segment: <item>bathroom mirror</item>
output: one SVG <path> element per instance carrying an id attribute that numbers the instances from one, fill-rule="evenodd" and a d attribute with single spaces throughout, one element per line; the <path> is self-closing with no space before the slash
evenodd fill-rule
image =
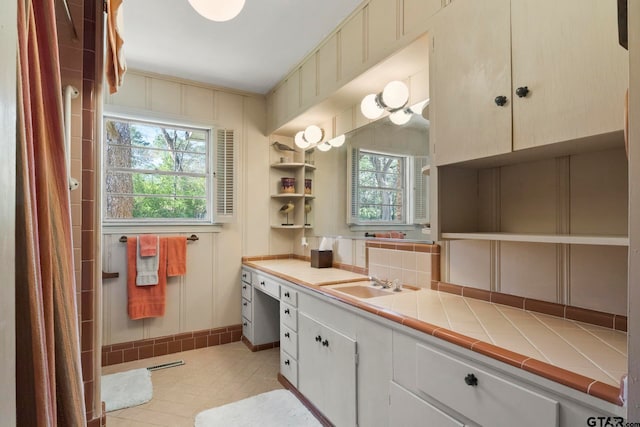
<path id="1" fill-rule="evenodd" d="M 393 124 L 387 116 L 347 133 L 344 145 L 326 152 L 312 153 L 317 168 L 314 173 L 314 227 L 307 235 L 324 236 L 365 237 L 365 233 L 393 231 L 404 233 L 406 239 L 425 241 L 429 239 L 421 231 L 429 223 L 428 178 L 422 171 L 429 166 L 429 128 L 428 113 L 425 109 L 422 115 L 414 114 L 409 122 L 403 125 Z"/>

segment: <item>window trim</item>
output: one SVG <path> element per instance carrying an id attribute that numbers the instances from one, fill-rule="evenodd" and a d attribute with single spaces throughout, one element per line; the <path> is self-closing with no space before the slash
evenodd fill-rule
<path id="1" fill-rule="evenodd" d="M 100 214 L 102 226 L 106 228 L 141 226 L 210 226 L 218 224 L 216 217 L 216 209 L 214 197 L 215 177 L 215 166 L 216 132 L 219 128 L 215 125 L 199 123 L 187 120 L 173 118 L 148 112 L 133 112 L 123 111 L 118 108 L 105 110 L 102 115 L 101 126 L 101 155 L 100 160 L 101 173 L 100 184 L 102 205 Z M 107 204 L 107 193 L 105 183 L 107 173 L 106 160 L 107 145 L 105 135 L 105 123 L 108 119 L 135 122 L 143 124 L 202 130 L 208 134 L 205 175 L 206 179 L 206 188 L 207 208 L 210 213 L 207 219 L 167 218 L 139 219 L 112 219 L 104 217 Z M 191 173 L 183 173 L 185 177 Z"/>

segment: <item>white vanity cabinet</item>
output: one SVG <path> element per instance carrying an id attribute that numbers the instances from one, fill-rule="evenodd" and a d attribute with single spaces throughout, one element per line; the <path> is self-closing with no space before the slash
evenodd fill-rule
<path id="1" fill-rule="evenodd" d="M 270 279 L 259 273 L 243 268 L 241 272 L 241 279 L 242 295 L 241 304 L 243 335 L 253 346 L 257 346 L 277 342 L 279 338 L 279 322 L 277 316 L 278 308 L 279 284 L 275 281 Z"/>
<path id="2" fill-rule="evenodd" d="M 280 352 L 281 350 L 280 363 L 281 367 L 280 372 L 294 387 L 298 388 L 298 338 L 297 291 L 287 286 L 281 285 L 280 318 Z"/>
<path id="3" fill-rule="evenodd" d="M 252 271 L 244 268 L 241 271 L 241 295 L 242 293 L 241 306 L 243 335 L 246 339 L 253 343 L 253 329 L 251 319 L 251 311 L 249 305 L 249 310 L 246 310 L 251 301 L 252 289 L 251 279 L 252 275 Z"/>

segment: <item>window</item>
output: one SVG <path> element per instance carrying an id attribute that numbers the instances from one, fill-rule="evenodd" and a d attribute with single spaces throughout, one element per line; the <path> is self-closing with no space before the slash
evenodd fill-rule
<path id="1" fill-rule="evenodd" d="M 427 223 L 428 209 L 426 198 L 427 182 L 421 171 L 421 167 L 427 161 L 426 157 L 382 153 L 355 148 L 351 150 L 350 169 L 350 207 L 348 223 L 359 225 L 406 225 Z"/>
<path id="2" fill-rule="evenodd" d="M 105 117 L 104 126 L 104 220 L 111 223 L 132 222 L 155 223 L 211 223 L 233 214 L 235 182 L 233 175 L 234 152 L 233 131 L 218 129 L 215 147 L 212 143 L 213 133 L 211 128 L 174 125 L 119 117 Z M 213 179 L 216 174 L 212 170 L 212 158 L 215 153 L 216 167 L 220 179 Z M 217 198 L 214 206 L 213 185 Z M 213 215 L 214 209 L 220 215 Z"/>

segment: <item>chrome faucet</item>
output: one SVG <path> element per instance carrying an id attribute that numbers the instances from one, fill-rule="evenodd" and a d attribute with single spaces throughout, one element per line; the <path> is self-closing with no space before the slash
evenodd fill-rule
<path id="1" fill-rule="evenodd" d="M 387 289 L 391 287 L 391 283 L 387 280 L 380 279 L 374 276 L 370 276 L 369 279 L 372 283 L 372 286 L 380 286 L 385 289 Z"/>

